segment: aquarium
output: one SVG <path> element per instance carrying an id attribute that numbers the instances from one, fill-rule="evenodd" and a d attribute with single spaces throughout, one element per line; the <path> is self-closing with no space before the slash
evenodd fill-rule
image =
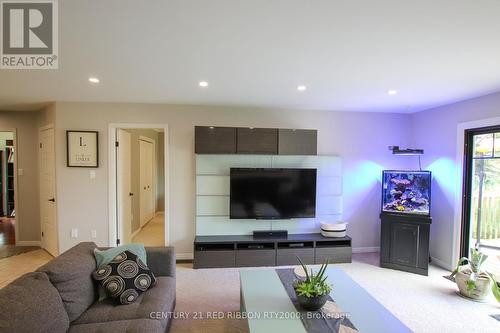
<path id="1" fill-rule="evenodd" d="M 410 214 L 430 215 L 431 194 L 431 171 L 403 171 L 387 170 L 383 172 L 382 211 L 385 212 Z"/>

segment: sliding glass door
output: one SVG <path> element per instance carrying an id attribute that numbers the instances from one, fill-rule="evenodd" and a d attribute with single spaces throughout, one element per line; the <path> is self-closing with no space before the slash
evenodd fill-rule
<path id="1" fill-rule="evenodd" d="M 500 126 L 466 131 L 465 164 L 464 204 L 462 234 L 462 256 L 467 256 L 470 247 L 477 247 L 483 252 L 489 255 L 486 268 L 500 277 Z"/>

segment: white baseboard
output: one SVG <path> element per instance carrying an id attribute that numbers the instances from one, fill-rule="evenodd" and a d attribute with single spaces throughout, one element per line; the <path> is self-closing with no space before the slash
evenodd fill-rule
<path id="1" fill-rule="evenodd" d="M 177 253 L 176 255 L 176 259 L 179 260 L 193 260 L 193 253 Z"/>
<path id="2" fill-rule="evenodd" d="M 439 267 L 446 269 L 451 271 L 452 270 L 454 269 L 453 265 L 450 265 L 450 264 L 439 259 L 431 256 L 432 263 Z"/>
<path id="3" fill-rule="evenodd" d="M 380 247 L 358 247 L 356 248 L 352 248 L 352 253 L 365 253 L 378 252 L 380 251 Z"/>
<path id="4" fill-rule="evenodd" d="M 16 244 L 16 246 L 41 246 L 41 241 L 17 241 Z"/>

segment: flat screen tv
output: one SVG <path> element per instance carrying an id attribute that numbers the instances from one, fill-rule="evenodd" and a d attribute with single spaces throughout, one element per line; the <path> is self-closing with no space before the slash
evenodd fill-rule
<path id="1" fill-rule="evenodd" d="M 230 173 L 230 219 L 280 219 L 303 218 L 314 218 L 316 209 L 316 169 L 257 168 L 231 168 Z"/>

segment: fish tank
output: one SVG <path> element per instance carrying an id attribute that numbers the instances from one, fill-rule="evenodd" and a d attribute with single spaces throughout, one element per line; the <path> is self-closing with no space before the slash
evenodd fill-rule
<path id="1" fill-rule="evenodd" d="M 408 171 L 386 170 L 383 171 L 382 212 L 405 214 L 430 215 L 431 195 L 431 171 Z"/>

